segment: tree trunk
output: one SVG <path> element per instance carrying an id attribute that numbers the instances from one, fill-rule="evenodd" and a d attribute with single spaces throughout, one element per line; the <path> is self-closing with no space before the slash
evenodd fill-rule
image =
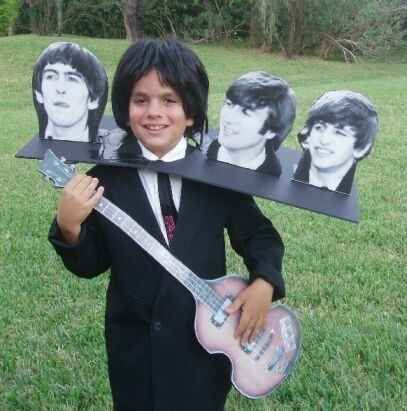
<path id="1" fill-rule="evenodd" d="M 250 42 L 253 47 L 261 47 L 265 49 L 271 50 L 275 31 L 275 26 L 274 5 L 272 0 L 253 0 L 251 12 L 250 33 Z"/>
<path id="2" fill-rule="evenodd" d="M 287 3 L 288 12 L 289 32 L 287 50 L 287 56 L 291 57 L 295 54 L 301 54 L 303 50 L 304 24 L 304 17 L 305 9 L 304 0 L 288 0 Z"/>
<path id="3" fill-rule="evenodd" d="M 56 4 L 57 18 L 57 32 L 58 36 L 61 36 L 62 32 L 63 24 L 63 0 L 55 0 Z"/>
<path id="4" fill-rule="evenodd" d="M 121 0 L 122 10 L 126 32 L 127 39 L 133 42 L 139 38 L 143 36 L 142 23 L 142 0 Z"/>
<path id="5" fill-rule="evenodd" d="M 300 54 L 304 54 L 304 41 L 305 33 L 304 35 L 305 25 L 305 1 L 303 0 L 298 0 L 297 3 L 298 16 L 297 25 L 298 28 L 297 33 L 297 42 L 296 47 L 298 51 L 296 51 Z"/>

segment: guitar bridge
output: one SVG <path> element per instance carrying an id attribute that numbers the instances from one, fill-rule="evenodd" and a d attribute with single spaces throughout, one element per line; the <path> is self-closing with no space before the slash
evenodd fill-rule
<path id="1" fill-rule="evenodd" d="M 229 316 L 229 314 L 224 310 L 233 302 L 228 296 L 223 302 L 219 309 L 215 312 L 211 318 L 211 320 L 212 324 L 219 328 L 223 325 Z"/>
<path id="2" fill-rule="evenodd" d="M 283 360 L 285 349 L 281 346 L 277 346 L 274 352 L 271 360 L 269 364 L 268 365 L 268 371 L 272 371 L 276 373 L 280 372 L 280 367 L 278 367 L 278 364 Z"/>

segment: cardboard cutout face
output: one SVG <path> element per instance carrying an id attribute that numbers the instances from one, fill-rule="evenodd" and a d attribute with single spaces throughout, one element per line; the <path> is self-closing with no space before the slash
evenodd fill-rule
<path id="1" fill-rule="evenodd" d="M 86 49 L 74 43 L 61 42 L 52 44 L 43 51 L 34 68 L 32 84 L 33 84 L 33 98 L 39 122 L 39 138 L 83 142 L 97 142 L 100 121 L 106 104 L 108 84 L 105 70 L 96 57 Z"/>
<path id="2" fill-rule="evenodd" d="M 294 94 L 285 81 L 264 72 L 249 72 L 238 79 L 227 89 L 225 101 L 221 110 L 219 132 L 218 136 L 209 146 L 207 152 L 208 158 L 224 162 L 245 168 L 278 176 L 281 172 L 281 167 L 275 152 L 291 130 L 295 115 L 296 104 Z"/>
<path id="3" fill-rule="evenodd" d="M 323 187 L 329 190 L 349 194 L 351 189 L 357 163 L 369 154 L 378 130 L 378 123 L 377 114 L 372 104 L 366 97 L 353 91 L 329 91 L 321 96 L 311 107 L 306 125 L 298 135 L 298 140 L 304 152 L 294 174 L 294 179 L 318 187 Z"/>

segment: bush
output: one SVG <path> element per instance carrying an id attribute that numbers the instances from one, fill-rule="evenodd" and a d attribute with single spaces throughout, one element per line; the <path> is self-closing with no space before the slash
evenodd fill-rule
<path id="1" fill-rule="evenodd" d="M 107 38 L 125 38 L 125 29 L 123 23 L 123 17 L 119 5 L 119 1 L 103 0 L 98 1 L 70 0 L 64 0 L 63 32 L 68 34 L 83 35 L 92 37 Z"/>
<path id="2" fill-rule="evenodd" d="M 245 0 L 208 0 L 204 1 L 192 0 L 151 0 L 144 3 L 144 8 L 143 25 L 145 34 L 151 36 L 164 36 L 170 34 L 174 34 L 182 38 L 195 40 L 214 41 L 235 38 L 248 37 L 251 7 L 249 1 Z"/>
<path id="3" fill-rule="evenodd" d="M 21 4 L 21 0 L 0 0 L 0 35 L 4 35 L 11 34 L 12 30 L 13 30 L 14 24 L 18 16 Z"/>

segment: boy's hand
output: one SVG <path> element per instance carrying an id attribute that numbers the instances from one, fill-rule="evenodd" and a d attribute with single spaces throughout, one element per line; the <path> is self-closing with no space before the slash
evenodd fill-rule
<path id="1" fill-rule="evenodd" d="M 241 344 L 243 345 L 253 340 L 257 334 L 261 331 L 264 325 L 267 314 L 270 308 L 273 294 L 273 288 L 269 283 L 259 277 L 249 286 L 241 292 L 230 306 L 225 309 L 230 315 L 241 309 L 242 311 L 240 321 L 235 331 L 235 338 L 240 338 Z"/>
<path id="2" fill-rule="evenodd" d="M 97 205 L 103 194 L 104 188 L 102 187 L 96 188 L 98 184 L 98 179 L 85 175 L 75 175 L 68 183 L 65 187 L 60 198 L 57 211 L 57 223 L 61 231 L 65 241 L 73 245 L 78 242 L 81 228 L 81 224 L 91 212 L 93 208 Z"/>

